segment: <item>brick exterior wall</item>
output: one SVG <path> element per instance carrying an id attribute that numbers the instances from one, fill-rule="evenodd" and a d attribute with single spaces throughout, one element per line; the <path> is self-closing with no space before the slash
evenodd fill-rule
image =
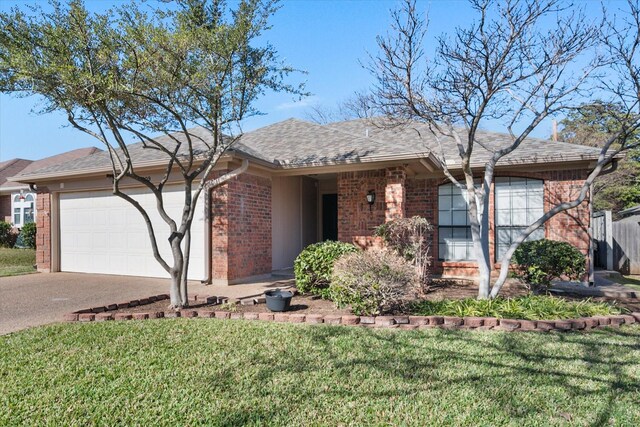
<path id="1" fill-rule="evenodd" d="M 372 237 L 375 227 L 385 222 L 386 214 L 386 170 L 378 170 L 354 172 L 345 172 L 339 173 L 337 178 L 338 194 L 338 240 L 346 242 L 352 242 L 362 247 L 376 245 L 376 240 Z M 376 197 L 375 203 L 370 207 L 365 198 L 369 190 L 374 190 Z"/>
<path id="2" fill-rule="evenodd" d="M 391 168 L 384 170 L 344 173 L 338 175 L 339 240 L 353 242 L 363 247 L 372 245 L 371 233 L 376 226 L 395 217 L 419 215 L 425 217 L 434 227 L 432 238 L 432 255 L 434 259 L 434 272 L 452 276 L 474 276 L 479 274 L 474 262 L 438 262 L 438 186 L 449 182 L 445 178 L 437 179 L 417 179 L 407 178 L 402 168 Z M 565 171 L 496 173 L 496 176 L 505 176 L 535 178 L 544 180 L 545 202 L 545 212 L 559 202 L 575 199 L 587 175 L 587 170 L 567 170 Z M 548 239 L 570 242 L 588 256 L 589 238 L 588 231 L 590 223 L 588 205 L 586 201 L 578 207 L 555 216 L 545 224 L 545 234 Z M 495 259 L 494 196 L 492 186 L 489 201 L 490 230 L 489 234 L 491 260 Z M 376 202 L 373 212 L 369 212 L 365 197 L 368 189 L 374 189 L 378 195 L 384 188 L 385 194 L 385 205 Z"/>
<path id="3" fill-rule="evenodd" d="M 0 220 L 5 221 L 11 223 L 12 221 L 11 198 L 11 194 L 5 195 L 0 195 Z"/>
<path id="4" fill-rule="evenodd" d="M 271 183 L 270 179 L 245 173 L 216 189 L 211 194 L 212 215 L 211 219 L 212 229 L 212 278 L 220 280 L 236 280 L 248 277 L 267 274 L 271 272 L 272 260 Z"/>
<path id="5" fill-rule="evenodd" d="M 338 238 L 342 241 L 354 242 L 362 247 L 379 246 L 380 240 L 372 237 L 374 228 L 384 222 L 396 217 L 420 215 L 428 219 L 434 226 L 432 252 L 435 260 L 434 271 L 450 275 L 472 276 L 478 274 L 473 262 L 437 262 L 438 185 L 448 182 L 444 179 L 415 179 L 407 177 L 404 168 L 397 168 L 339 173 L 337 178 L 338 192 Z M 232 281 L 270 273 L 272 265 L 271 179 L 245 173 L 213 191 L 211 197 L 212 278 Z M 589 241 L 588 231 L 589 223 L 588 206 L 586 202 L 576 208 L 556 216 L 545 225 L 546 238 L 566 241 L 574 245 L 587 254 Z M 566 201 L 576 196 L 588 172 L 581 170 L 568 170 L 531 173 L 511 173 L 507 175 L 543 179 L 545 183 L 545 210 L 560 201 Z M 37 241 L 36 260 L 39 271 L 51 271 L 51 198 L 49 193 L 42 192 L 37 195 Z M 490 199 L 490 241 L 491 255 L 494 260 L 493 189 Z M 370 189 L 376 192 L 376 201 L 370 209 L 365 197 Z"/>
<path id="6" fill-rule="evenodd" d="M 41 272 L 51 272 L 51 194 L 44 192 L 38 192 L 36 199 L 36 225 L 37 229 L 36 236 L 36 258 L 37 270 Z"/>

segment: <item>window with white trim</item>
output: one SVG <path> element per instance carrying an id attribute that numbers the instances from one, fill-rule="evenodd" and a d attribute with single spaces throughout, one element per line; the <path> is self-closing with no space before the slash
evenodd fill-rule
<path id="1" fill-rule="evenodd" d="M 438 251 L 439 259 L 445 261 L 463 261 L 473 259 L 471 231 L 468 214 L 468 204 L 466 198 L 466 193 L 452 183 L 439 185 L 438 194 Z"/>
<path id="2" fill-rule="evenodd" d="M 12 221 L 14 226 L 20 228 L 27 224 L 35 221 L 35 194 L 31 193 L 20 193 L 12 195 Z"/>
<path id="3" fill-rule="evenodd" d="M 525 178 L 507 177 L 496 177 L 495 182 L 495 222 L 496 260 L 500 260 L 515 238 L 531 224 L 544 214 L 544 184 L 542 180 Z M 527 241 L 545 238 L 544 226 L 535 231 L 528 237 Z"/>

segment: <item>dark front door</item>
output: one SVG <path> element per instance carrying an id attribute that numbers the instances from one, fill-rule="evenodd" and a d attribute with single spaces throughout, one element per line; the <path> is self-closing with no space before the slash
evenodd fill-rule
<path id="1" fill-rule="evenodd" d="M 337 194 L 324 194 L 322 197 L 322 241 L 331 240 L 336 241 L 338 238 L 338 213 Z"/>

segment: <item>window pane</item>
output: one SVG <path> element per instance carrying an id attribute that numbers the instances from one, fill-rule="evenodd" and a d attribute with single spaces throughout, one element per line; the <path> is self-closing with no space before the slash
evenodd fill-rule
<path id="1" fill-rule="evenodd" d="M 20 195 L 18 194 L 14 196 L 13 199 L 14 202 L 20 202 Z"/>
<path id="2" fill-rule="evenodd" d="M 542 209 L 544 204 L 543 197 L 543 190 L 541 185 L 539 188 L 533 188 L 530 186 L 527 193 L 527 206 L 530 208 L 536 208 L 538 207 Z"/>
<path id="3" fill-rule="evenodd" d="M 453 211 L 452 214 L 452 224 L 454 225 L 463 226 L 468 225 L 468 215 L 467 211 Z"/>
<path id="4" fill-rule="evenodd" d="M 496 224 L 499 225 L 511 225 L 511 211 L 506 209 L 502 210 L 500 210 L 496 212 Z"/>
<path id="5" fill-rule="evenodd" d="M 439 227 L 439 246 L 438 251 L 439 259 L 447 261 L 461 261 L 469 259 L 470 250 L 469 249 L 472 243 L 471 239 L 470 228 L 468 227 Z"/>
<path id="6" fill-rule="evenodd" d="M 24 208 L 24 221 L 25 225 L 27 223 L 34 222 L 34 219 L 33 208 Z"/>
<path id="7" fill-rule="evenodd" d="M 467 258 L 467 247 L 466 243 L 462 242 L 455 242 L 457 243 L 453 243 L 453 248 L 452 259 L 455 260 L 466 260 Z"/>
<path id="8" fill-rule="evenodd" d="M 21 209 L 19 208 L 14 208 L 14 214 L 13 221 L 14 225 L 18 225 L 21 224 Z"/>
<path id="9" fill-rule="evenodd" d="M 510 199 L 508 189 L 502 188 L 498 190 L 497 186 L 496 188 L 496 193 L 495 197 L 496 209 L 510 209 Z"/>
<path id="10" fill-rule="evenodd" d="M 455 194 L 451 196 L 451 200 L 452 208 L 458 210 L 466 210 L 468 206 L 464 196 L 460 193 L 459 194 Z"/>
<path id="11" fill-rule="evenodd" d="M 453 187 L 453 184 L 444 184 L 439 187 L 439 195 L 450 195 Z"/>
<path id="12" fill-rule="evenodd" d="M 537 208 L 535 209 L 529 209 L 527 213 L 527 225 L 531 224 L 540 218 L 544 213 L 544 212 L 542 208 Z"/>
<path id="13" fill-rule="evenodd" d="M 439 211 L 439 217 L 438 224 L 440 225 L 449 226 L 447 225 L 452 225 L 451 216 L 451 212 L 449 211 Z"/>
<path id="14" fill-rule="evenodd" d="M 527 241 L 531 241 L 543 239 L 545 238 L 545 231 L 543 227 L 542 227 L 540 228 L 539 228 L 532 233 L 530 235 L 527 239 Z"/>
<path id="15" fill-rule="evenodd" d="M 512 225 L 518 225 L 522 226 L 525 225 L 529 225 L 527 222 L 527 213 L 526 209 L 524 209 L 514 208 L 511 213 L 511 217 Z"/>
<path id="16" fill-rule="evenodd" d="M 27 202 L 31 202 L 34 201 L 34 198 L 32 194 L 27 194 L 25 198 L 26 203 Z"/>
<path id="17" fill-rule="evenodd" d="M 452 200 L 450 196 L 444 196 L 439 198 L 439 209 L 442 210 L 450 210 L 452 206 Z"/>

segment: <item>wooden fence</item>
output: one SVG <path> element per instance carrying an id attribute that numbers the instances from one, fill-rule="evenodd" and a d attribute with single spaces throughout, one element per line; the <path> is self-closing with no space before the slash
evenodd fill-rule
<path id="1" fill-rule="evenodd" d="M 613 249 L 614 269 L 623 274 L 629 274 L 640 275 L 640 215 L 636 215 L 613 222 L 612 232 L 613 238 Z"/>

